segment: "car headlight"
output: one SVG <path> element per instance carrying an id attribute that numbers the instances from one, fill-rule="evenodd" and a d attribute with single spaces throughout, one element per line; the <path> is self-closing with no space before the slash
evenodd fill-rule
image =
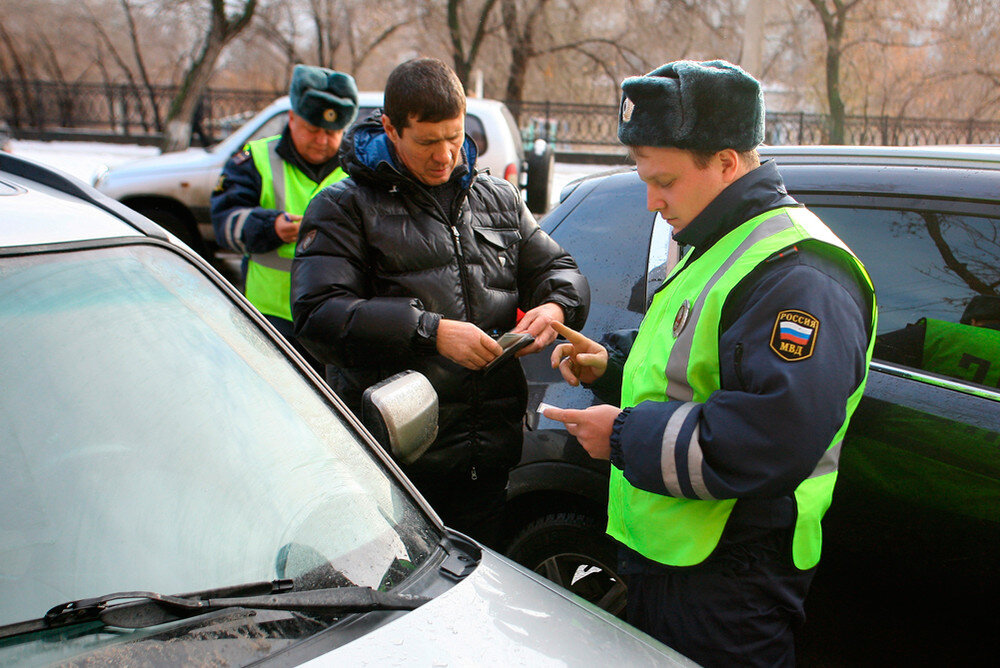
<path id="1" fill-rule="evenodd" d="M 110 170 L 109 166 L 105 164 L 102 164 L 95 170 L 92 182 L 93 187 L 99 189 L 106 179 Z"/>

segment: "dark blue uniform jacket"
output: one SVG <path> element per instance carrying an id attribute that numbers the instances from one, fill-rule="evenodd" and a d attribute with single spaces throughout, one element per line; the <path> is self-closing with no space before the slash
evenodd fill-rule
<path id="1" fill-rule="evenodd" d="M 847 399 L 863 379 L 872 308 L 853 265 L 820 244 L 795 247 L 774 255 L 746 277 L 729 296 L 722 311 L 719 336 L 721 388 L 688 414 L 677 440 L 685 440 L 698 426 L 705 459 L 702 471 L 707 488 L 715 498 L 739 498 L 731 520 L 761 526 L 790 526 L 794 519 L 793 491 L 814 469 L 844 419 Z M 771 209 L 799 205 L 787 194 L 775 164 L 768 161 L 727 188 L 674 239 L 692 248 L 697 257 L 740 224 Z M 661 475 L 661 449 L 667 422 L 684 401 L 653 402 L 647 400 L 617 419 L 612 437 L 613 459 L 633 486 L 655 493 L 668 494 Z M 778 312 L 800 308 L 821 321 L 812 357 L 792 362 L 780 358 L 769 345 Z M 620 397 L 621 369 L 635 333 L 619 332 L 605 342 L 611 353 L 608 372 L 593 388 L 604 399 L 617 404 Z M 696 497 L 682 481 L 684 496 Z"/>

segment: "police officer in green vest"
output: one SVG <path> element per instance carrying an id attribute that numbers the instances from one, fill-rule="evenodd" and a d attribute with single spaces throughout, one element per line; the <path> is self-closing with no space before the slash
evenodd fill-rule
<path id="1" fill-rule="evenodd" d="M 346 177 L 338 158 L 343 132 L 357 116 L 358 94 L 354 79 L 349 75 L 320 67 L 297 65 L 292 74 L 288 123 L 281 134 L 253 141 L 227 162 L 211 199 L 211 215 L 216 238 L 221 245 L 244 255 L 245 294 L 249 300 L 322 375 L 322 366 L 294 339 L 290 306 L 290 270 L 301 217 L 312 197 L 324 188 Z"/>
<path id="2" fill-rule="evenodd" d="M 968 302 L 958 323 L 934 318 L 921 318 L 901 329 L 877 336 L 875 347 L 875 358 L 894 362 L 957 379 L 991 387 L 1000 387 L 1000 295 L 975 295 Z"/>
<path id="3" fill-rule="evenodd" d="M 562 421 L 592 457 L 611 460 L 607 532 L 622 544 L 621 569 L 628 578 L 628 621 L 705 666 L 793 665 L 795 631 L 804 619 L 803 604 L 820 556 L 822 516 L 830 504 L 845 430 L 864 389 L 876 320 L 874 290 L 860 261 L 817 217 L 788 196 L 774 161 L 761 164 L 756 149 L 764 137 L 764 104 L 759 82 L 731 63 L 679 61 L 623 82 L 618 131 L 647 187 L 647 207 L 672 224 L 674 240 L 688 249 L 652 300 L 638 332 L 612 337 L 626 346 L 606 347 L 556 323 L 567 342 L 556 346 L 551 360 L 570 384 L 588 383 L 605 403 L 584 410 L 546 409 L 546 417 Z"/>

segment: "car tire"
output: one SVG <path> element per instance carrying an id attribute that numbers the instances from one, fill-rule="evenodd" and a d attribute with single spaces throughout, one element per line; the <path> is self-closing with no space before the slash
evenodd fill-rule
<path id="1" fill-rule="evenodd" d="M 627 595 L 627 583 L 617 572 L 617 545 L 604 533 L 604 522 L 590 516 L 573 513 L 559 513 L 547 515 L 530 523 L 513 538 L 507 551 L 508 557 L 614 615 L 624 618 Z"/>
<path id="2" fill-rule="evenodd" d="M 529 209 L 532 213 L 541 214 L 548 210 L 555 168 L 555 153 L 550 143 L 545 143 L 543 148 L 537 147 L 527 153 L 526 159 L 527 167 L 526 202 Z"/>
<path id="3" fill-rule="evenodd" d="M 174 235 L 198 254 L 207 259 L 211 259 L 210 251 L 198 232 L 197 225 L 191 220 L 170 209 L 161 208 L 156 206 L 143 206 L 136 209 L 140 213 L 159 225 Z"/>

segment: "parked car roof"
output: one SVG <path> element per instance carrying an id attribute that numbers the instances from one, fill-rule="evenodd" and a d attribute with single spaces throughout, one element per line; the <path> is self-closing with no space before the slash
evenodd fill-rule
<path id="1" fill-rule="evenodd" d="M 902 196 L 911 195 L 954 199 L 989 199 L 992 185 L 1000 168 L 1000 146 L 992 145 L 928 146 L 914 147 L 784 145 L 780 146 L 761 146 L 758 150 L 762 159 L 774 159 L 782 172 L 787 184 L 799 191 L 858 193 L 877 192 Z M 566 185 L 560 195 L 561 202 L 579 185 L 613 174 L 634 171 L 634 166 L 623 166 L 584 176 Z M 961 170 L 961 177 L 942 177 L 937 170 Z M 874 171 L 873 166 L 883 168 Z"/>

